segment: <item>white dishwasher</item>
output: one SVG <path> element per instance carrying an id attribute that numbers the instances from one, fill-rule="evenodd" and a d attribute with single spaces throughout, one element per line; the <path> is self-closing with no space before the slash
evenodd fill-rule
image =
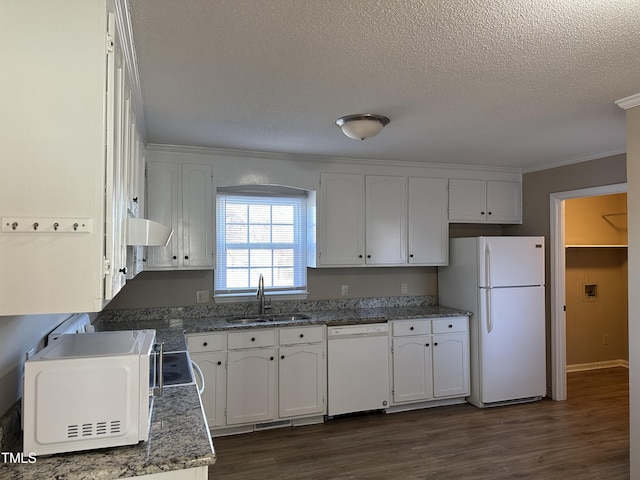
<path id="1" fill-rule="evenodd" d="M 389 364 L 388 325 L 384 323 L 329 327 L 327 332 L 328 344 L 328 416 L 386 408 L 389 401 Z"/>

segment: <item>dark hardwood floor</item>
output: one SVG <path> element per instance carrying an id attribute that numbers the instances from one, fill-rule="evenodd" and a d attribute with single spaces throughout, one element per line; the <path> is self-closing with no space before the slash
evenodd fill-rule
<path id="1" fill-rule="evenodd" d="M 213 438 L 218 460 L 209 470 L 210 480 L 315 479 L 371 480 L 378 479 L 520 479 L 569 480 L 595 479 L 612 480 L 629 479 L 628 370 L 622 368 L 568 374 L 568 400 L 561 402 L 549 400 L 526 404 L 485 409 L 478 409 L 467 404 L 386 415 L 379 413 L 343 417 L 318 425 L 271 430 L 236 436 Z"/>

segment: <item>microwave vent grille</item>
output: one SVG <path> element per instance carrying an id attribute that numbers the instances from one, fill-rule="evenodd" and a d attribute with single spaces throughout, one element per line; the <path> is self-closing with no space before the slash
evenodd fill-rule
<path id="1" fill-rule="evenodd" d="M 120 420 L 115 420 L 108 422 L 104 421 L 95 423 L 86 423 L 81 425 L 75 424 L 67 426 L 67 439 L 73 439 L 81 437 L 91 437 L 105 435 L 117 435 L 121 433 L 122 429 L 122 425 Z"/>

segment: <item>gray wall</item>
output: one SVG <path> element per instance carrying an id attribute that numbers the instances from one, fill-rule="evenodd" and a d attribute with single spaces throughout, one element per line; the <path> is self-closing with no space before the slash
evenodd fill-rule
<path id="1" fill-rule="evenodd" d="M 626 173 L 626 154 L 621 154 L 599 159 L 523 174 L 523 225 L 504 226 L 503 231 L 505 235 L 541 235 L 545 236 L 546 262 L 546 313 L 547 359 L 548 379 L 551 379 L 551 327 L 550 300 L 551 296 L 550 241 L 550 197 L 552 193 L 564 192 L 606 185 L 625 183 L 627 178 Z"/>

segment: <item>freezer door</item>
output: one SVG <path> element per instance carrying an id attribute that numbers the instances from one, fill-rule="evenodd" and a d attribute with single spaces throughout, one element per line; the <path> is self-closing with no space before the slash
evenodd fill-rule
<path id="1" fill-rule="evenodd" d="M 545 284 L 544 275 L 544 237 L 478 237 L 479 286 L 486 287 L 520 286 L 541 285 Z"/>
<path id="2" fill-rule="evenodd" d="M 544 287 L 517 287 L 515 288 L 480 289 L 480 299 L 481 313 L 478 317 L 480 361 L 480 399 L 482 403 L 493 403 L 546 395 L 545 319 L 544 308 Z"/>

